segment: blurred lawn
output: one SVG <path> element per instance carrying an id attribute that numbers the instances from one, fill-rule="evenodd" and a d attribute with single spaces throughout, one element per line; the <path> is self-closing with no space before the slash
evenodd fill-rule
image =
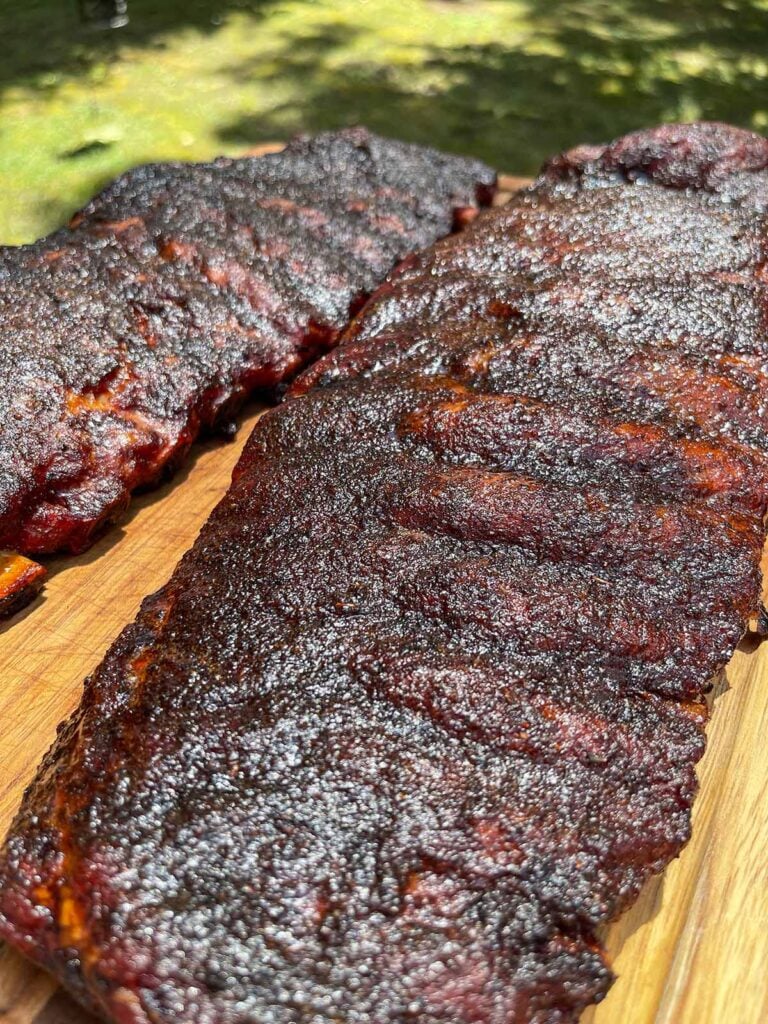
<path id="1" fill-rule="evenodd" d="M 130 26 L 107 33 L 81 27 L 75 0 L 0 0 L 0 239 L 5 242 L 27 241 L 56 225 L 103 182 L 134 163 L 170 158 L 199 159 L 307 130 L 361 122 L 379 131 L 478 155 L 506 170 L 531 173 L 547 154 L 580 140 L 602 140 L 635 127 L 665 119 L 718 118 L 761 129 L 768 128 L 768 0 L 679 0 L 355 0 L 260 0 L 129 0 Z"/>

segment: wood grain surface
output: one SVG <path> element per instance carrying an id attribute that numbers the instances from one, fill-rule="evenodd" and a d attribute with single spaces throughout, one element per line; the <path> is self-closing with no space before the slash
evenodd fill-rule
<path id="1" fill-rule="evenodd" d="M 637 904 L 605 933 L 618 980 L 604 1003 L 584 1015 L 582 1024 L 767 1024 L 768 1015 L 768 646 L 744 643 L 717 683 L 707 752 L 699 767 L 701 790 L 694 811 L 694 834 L 680 858 L 647 886 Z M 163 584 L 228 485 L 233 465 L 259 413 L 255 408 L 245 413 L 235 442 L 210 440 L 198 446 L 193 460 L 173 482 L 135 501 L 129 517 L 84 556 L 50 560 L 51 576 L 42 597 L 0 630 L 0 833 L 6 830 L 39 760 L 52 741 L 57 723 L 78 704 L 83 678 L 98 664 L 111 641 L 134 616 L 142 598 Z M 92 1024 L 92 1020 L 43 974 L 0 945 L 0 1024 Z M 510 189 L 523 180 L 506 178 L 503 186 Z"/>

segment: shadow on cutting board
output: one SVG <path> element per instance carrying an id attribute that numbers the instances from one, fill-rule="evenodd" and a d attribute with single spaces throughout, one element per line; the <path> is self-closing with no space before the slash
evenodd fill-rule
<path id="1" fill-rule="evenodd" d="M 33 1024 L 98 1024 L 97 1018 L 92 1016 L 80 1007 L 62 990 L 57 990 L 53 996 L 38 1014 L 33 1018 Z"/>

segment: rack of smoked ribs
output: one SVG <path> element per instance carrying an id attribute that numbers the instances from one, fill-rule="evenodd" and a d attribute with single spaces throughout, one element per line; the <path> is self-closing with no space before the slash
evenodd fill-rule
<path id="1" fill-rule="evenodd" d="M 757 601 L 766 496 L 764 219 L 768 192 L 768 141 L 726 126 L 702 124 L 639 132 L 605 147 L 583 147 L 552 160 L 529 190 L 401 263 L 341 334 L 339 345 L 309 368 L 254 428 L 228 492 L 165 587 L 147 600 L 97 669 L 26 796 L 2 855 L 0 933 L 61 980 L 86 1006 L 121 1024 L 179 1021 L 378 1024 L 566 1024 L 606 994 L 612 975 L 596 935 L 680 849 L 688 837 L 710 678 L 729 658 Z"/>

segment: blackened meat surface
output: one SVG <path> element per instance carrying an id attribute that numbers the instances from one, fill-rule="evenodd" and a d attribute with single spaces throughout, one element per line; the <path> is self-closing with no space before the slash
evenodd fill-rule
<path id="1" fill-rule="evenodd" d="M 178 463 L 200 429 L 226 423 L 243 397 L 258 388 L 269 393 L 335 342 L 353 307 L 409 252 L 450 232 L 455 213 L 491 200 L 495 175 L 479 163 L 351 130 L 294 140 L 282 153 L 198 165 L 166 164 L 139 168 L 119 178 L 73 219 L 70 226 L 30 246 L 0 249 L 0 544 L 26 554 L 83 550 L 107 521 L 124 509 L 134 488 L 149 485 Z"/>
<path id="2" fill-rule="evenodd" d="M 0 932 L 91 1006 L 121 1024 L 525 1024 L 565 1024 L 606 993 L 612 976 L 595 936 L 679 850 L 688 836 L 709 679 L 728 659 L 756 602 L 766 492 L 764 216 L 768 143 L 733 128 L 702 125 L 664 128 L 554 161 L 531 190 L 409 262 L 366 305 L 340 347 L 295 384 L 291 398 L 257 424 L 226 496 L 166 587 L 149 599 L 88 682 L 82 703 L 31 786 L 4 850 Z"/>

